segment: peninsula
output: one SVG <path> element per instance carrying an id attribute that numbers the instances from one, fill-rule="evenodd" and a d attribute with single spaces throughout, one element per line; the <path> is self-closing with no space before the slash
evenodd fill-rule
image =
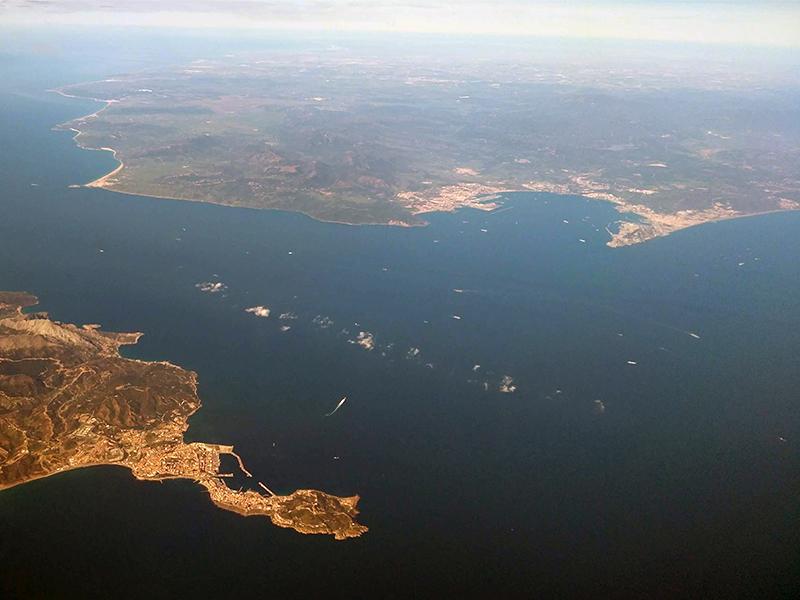
<path id="1" fill-rule="evenodd" d="M 121 345 L 136 343 L 141 333 L 107 333 L 95 325 L 76 326 L 51 320 L 46 313 L 22 312 L 38 302 L 33 295 L 16 292 L 0 292 L 0 490 L 65 471 L 97 465 L 116 465 L 126 467 L 140 480 L 190 479 L 206 489 L 212 502 L 220 508 L 246 516 L 266 516 L 276 525 L 309 534 L 330 534 L 338 540 L 359 536 L 368 530 L 356 522 L 358 496 L 339 497 L 306 488 L 287 495 L 276 495 L 264 483 L 253 480 L 265 493 L 255 489 L 233 490 L 224 481 L 232 475 L 220 472 L 221 455 L 233 455 L 246 478 L 252 478 L 232 446 L 183 441 L 189 417 L 200 408 L 196 374 L 167 362 L 148 362 L 122 358 L 118 351 Z"/>

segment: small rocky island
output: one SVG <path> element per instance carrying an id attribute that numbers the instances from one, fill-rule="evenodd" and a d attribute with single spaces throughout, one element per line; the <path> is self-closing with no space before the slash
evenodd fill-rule
<path id="1" fill-rule="evenodd" d="M 225 478 L 231 476 L 220 471 L 220 455 L 234 455 L 244 475 L 252 478 L 232 446 L 185 442 L 183 436 L 188 427 L 188 418 L 200 408 L 196 374 L 167 362 L 149 362 L 122 358 L 118 351 L 121 345 L 136 343 L 141 334 L 104 332 L 94 325 L 75 326 L 51 320 L 46 313 L 26 313 L 22 310 L 37 304 L 36 296 L 19 292 L 0 292 L 0 490 L 64 471 L 96 465 L 117 465 L 129 468 L 135 477 L 143 480 L 190 479 L 204 487 L 218 507 L 247 516 L 265 515 L 276 525 L 303 533 L 330 534 L 338 540 L 360 536 L 368 528 L 355 522 L 359 497 L 336 497 L 317 490 L 298 490 L 287 496 L 275 495 L 262 482 L 257 482 L 266 494 L 253 489 L 237 491 L 226 486 Z"/>

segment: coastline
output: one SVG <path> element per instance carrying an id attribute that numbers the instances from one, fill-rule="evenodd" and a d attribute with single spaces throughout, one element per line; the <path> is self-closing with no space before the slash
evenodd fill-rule
<path id="1" fill-rule="evenodd" d="M 662 237 L 666 237 L 674 233 L 705 225 L 740 219 L 751 218 L 781 213 L 799 212 L 800 208 L 780 208 L 776 209 L 749 213 L 742 213 L 714 218 L 685 225 L 680 227 L 676 227 L 667 232 L 653 236 L 645 240 L 614 244 L 613 233 L 612 238 L 606 245 L 613 248 L 633 245 Z M 629 221 L 617 221 L 617 223 L 630 223 L 635 225 L 637 224 Z"/>
<path id="2" fill-rule="evenodd" d="M 117 151 L 109 147 L 92 147 L 81 144 L 78 139 L 83 133 L 82 131 L 69 125 L 78 123 L 87 119 L 96 118 L 113 104 L 119 102 L 117 99 L 103 99 L 86 97 L 69 94 L 63 91 L 63 88 L 46 90 L 55 93 L 66 98 L 100 102 L 105 105 L 93 112 L 62 123 L 57 124 L 51 129 L 57 131 L 63 131 L 68 130 L 74 132 L 72 139 L 78 148 L 90 151 L 100 151 L 111 152 L 114 159 L 118 161 L 118 166 L 111 171 L 91 181 L 84 184 L 78 184 L 78 187 L 106 187 L 107 181 L 123 169 L 124 164 L 117 156 Z"/>
<path id="3" fill-rule="evenodd" d="M 118 161 L 118 166 L 108 173 L 98 178 L 83 185 L 82 187 L 91 188 L 106 188 L 109 180 L 121 171 L 124 167 L 124 163 L 117 156 L 117 152 L 115 149 L 107 147 L 101 147 L 103 148 L 91 149 L 94 150 L 111 152 L 114 159 Z"/>
<path id="4" fill-rule="evenodd" d="M 12 365 L 24 360 L 36 360 L 46 365 L 34 376 L 43 382 L 55 382 L 52 388 L 45 383 L 30 393 L 29 401 L 40 404 L 46 414 L 56 396 L 60 397 L 57 413 L 78 403 L 80 414 L 61 417 L 62 428 L 52 427 L 53 418 L 45 416 L 51 427 L 39 425 L 48 446 L 28 448 L 27 426 L 39 431 L 27 410 L 11 411 L 8 427 L 21 433 L 21 439 L 11 437 L 0 460 L 0 491 L 40 479 L 83 468 L 108 465 L 126 467 L 135 479 L 144 481 L 189 480 L 205 488 L 216 507 L 243 515 L 263 515 L 275 525 L 307 534 L 329 534 L 340 540 L 360 536 L 369 529 L 355 521 L 359 496 L 340 497 L 311 489 L 300 489 L 285 495 L 230 488 L 223 479 L 229 475 L 220 471 L 222 455 L 234 456 L 244 476 L 253 477 L 232 445 L 185 440 L 190 417 L 202 408 L 197 373 L 164 361 L 150 361 L 122 357 L 120 346 L 136 344 L 143 333 L 106 332 L 97 324 L 78 325 L 51 320 L 49 316 L 25 314 L 21 309 L 38 304 L 36 296 L 23 292 L 0 292 L 0 359 Z M 142 408 L 136 393 L 151 394 L 155 399 L 152 406 Z M 16 373 L 13 369 L 0 374 L 0 383 L 6 384 Z M 111 398 L 112 407 L 106 414 L 96 408 Z M 84 399 L 85 388 L 93 391 Z M 31 340 L 44 339 L 39 346 Z M 80 378 L 77 391 L 72 388 Z M 130 388 L 137 392 L 128 397 Z"/>
<path id="5" fill-rule="evenodd" d="M 612 194 L 589 188 L 571 190 L 562 185 L 543 182 L 532 182 L 518 186 L 501 186 L 490 192 L 483 191 L 466 196 L 449 207 L 441 207 L 411 212 L 411 216 L 448 212 L 453 213 L 463 208 L 471 208 L 492 212 L 502 209 L 504 205 L 493 202 L 507 193 L 545 192 L 563 196 L 577 196 L 591 200 L 600 200 L 612 204 L 621 215 L 627 214 L 636 215 L 641 221 L 633 221 L 622 218 L 612 223 L 619 226 L 616 233 L 606 228 L 610 238 L 605 244 L 612 249 L 639 244 L 683 230 L 702 225 L 736 219 L 785 212 L 794 212 L 800 210 L 798 206 L 747 213 L 736 212 L 731 209 L 716 206 L 703 209 L 693 209 L 671 213 L 660 213 L 643 205 L 630 203 Z M 428 226 L 429 222 L 410 223 L 396 220 L 357 223 L 323 218 L 305 211 L 286 208 L 257 207 L 183 197 L 152 194 L 116 189 L 111 180 L 122 171 L 125 165 L 119 157 L 116 149 L 109 147 L 92 147 L 81 144 L 78 139 L 83 132 L 69 124 L 77 124 L 87 119 L 94 118 L 120 100 L 92 98 L 69 94 L 60 89 L 49 90 L 67 98 L 101 102 L 105 105 L 94 112 L 54 126 L 54 130 L 69 130 L 75 132 L 72 138 L 78 147 L 85 150 L 111 152 L 113 157 L 119 164 L 111 171 L 91 181 L 73 187 L 101 188 L 115 193 L 141 197 L 208 204 L 233 208 L 241 208 L 255 210 L 273 210 L 297 213 L 323 223 L 353 226 L 421 227 Z M 473 185 L 489 189 L 484 184 L 443 184 L 439 189 L 440 195 L 445 189 L 464 185 Z M 481 202 L 491 202 L 482 207 Z M 397 195 L 410 193 L 401 191 Z"/>

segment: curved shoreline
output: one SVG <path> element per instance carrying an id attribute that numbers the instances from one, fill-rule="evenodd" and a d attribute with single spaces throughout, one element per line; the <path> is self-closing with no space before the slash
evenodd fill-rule
<path id="1" fill-rule="evenodd" d="M 107 465 L 126 467 L 137 480 L 164 481 L 174 479 L 190 480 L 204 488 L 215 506 L 241 515 L 265 515 L 275 525 L 307 534 L 329 534 L 340 540 L 360 536 L 369 529 L 355 521 L 359 496 L 339 497 L 314 489 L 299 489 L 287 495 L 266 495 L 254 490 L 232 489 L 223 480 L 231 475 L 221 472 L 221 456 L 234 456 L 244 476 L 253 477 L 232 445 L 185 440 L 189 418 L 201 408 L 197 373 L 164 361 L 131 360 L 120 355 L 120 346 L 136 344 L 142 333 L 107 332 L 92 324 L 81 326 L 52 320 L 45 313 L 29 314 L 21 310 L 39 303 L 36 297 L 26 292 L 0 292 L 0 361 L 5 365 L 0 377 L 5 396 L 14 400 L 4 415 L 5 431 L 0 432 L 4 449 L 0 459 L 0 491 L 39 479 L 82 468 Z M 34 371 L 20 363 L 36 360 Z M 26 386 L 18 384 L 19 375 L 27 377 Z"/>
<path id="2" fill-rule="evenodd" d="M 108 180 L 120 172 L 124 167 L 124 163 L 117 157 L 117 153 L 116 149 L 105 147 L 93 150 L 111 152 L 114 159 L 118 161 L 118 166 L 108 173 L 98 178 L 83 185 L 83 187 L 92 188 L 92 187 L 101 188 L 107 187 Z"/>
<path id="3" fill-rule="evenodd" d="M 605 244 L 611 248 L 616 248 L 644 243 L 653 239 L 668 236 L 675 232 L 703 225 L 736 219 L 786 212 L 797 212 L 800 208 L 780 208 L 750 213 L 741 213 L 721 215 L 706 219 L 700 218 L 684 224 L 676 223 L 666 224 L 670 219 L 680 218 L 682 210 L 675 213 L 659 213 L 645 206 L 631 204 L 620 199 L 598 197 L 594 191 L 579 191 L 572 193 L 550 192 L 528 188 L 524 186 L 511 186 L 505 191 L 488 195 L 495 197 L 515 193 L 551 193 L 558 196 L 575 196 L 594 201 L 604 201 L 612 204 L 621 215 L 632 214 L 642 218 L 641 222 L 630 221 L 622 218 L 614 222 L 624 225 L 615 233 L 606 229 L 611 238 Z M 133 196 L 215 205 L 230 208 L 239 208 L 263 211 L 270 210 L 301 214 L 318 222 L 352 226 L 423 227 L 429 225 L 428 220 L 417 223 L 408 223 L 393 221 L 356 223 L 322 218 L 302 210 L 274 207 L 257 207 L 175 196 L 159 195 L 115 189 L 109 180 L 122 171 L 125 165 L 118 155 L 116 149 L 109 147 L 96 148 L 83 145 L 77 140 L 82 132 L 74 127 L 62 127 L 70 123 L 96 117 L 110 106 L 121 101 L 116 99 L 100 99 L 67 94 L 61 89 L 48 90 L 67 98 L 101 102 L 105 105 L 96 111 L 55 126 L 53 130 L 68 129 L 76 133 L 72 138 L 78 147 L 85 150 L 111 152 L 113 157 L 119 164 L 111 171 L 87 183 L 75 186 L 87 188 L 101 188 L 115 193 Z M 417 215 L 459 211 L 463 208 L 479 208 L 473 205 L 485 194 L 466 198 L 464 203 L 449 210 L 441 209 L 411 213 Z M 706 209 L 691 209 L 685 212 L 700 212 L 714 210 L 710 207 Z M 490 213 L 500 209 L 503 205 L 485 210 Z M 652 220 L 651 215 L 659 215 L 664 219 Z"/>
<path id="4" fill-rule="evenodd" d="M 93 112 L 56 125 L 51 129 L 56 130 L 68 130 L 74 132 L 72 139 L 78 148 L 90 151 L 100 151 L 111 152 L 114 159 L 119 163 L 118 166 L 109 172 L 85 184 L 78 184 L 78 187 L 105 187 L 107 180 L 121 171 L 125 165 L 117 156 L 117 150 L 110 147 L 92 147 L 81 144 L 78 140 L 79 136 L 84 133 L 80 130 L 71 126 L 66 125 L 92 118 L 96 118 L 113 104 L 119 101 L 112 99 L 107 99 L 89 98 L 65 93 L 62 88 L 47 90 L 58 94 L 65 98 L 99 102 L 104 103 L 104 106 Z"/>

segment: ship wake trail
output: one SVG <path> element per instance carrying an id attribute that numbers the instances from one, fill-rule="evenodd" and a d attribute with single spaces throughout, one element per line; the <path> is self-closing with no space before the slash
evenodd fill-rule
<path id="1" fill-rule="evenodd" d="M 347 396 L 344 396 L 339 402 L 333 410 L 325 415 L 325 417 L 329 417 L 336 413 L 342 406 L 345 402 L 347 400 Z"/>

